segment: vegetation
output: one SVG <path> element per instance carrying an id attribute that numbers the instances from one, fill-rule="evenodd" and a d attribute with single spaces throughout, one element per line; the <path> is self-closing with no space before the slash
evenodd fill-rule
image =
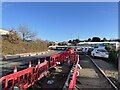
<path id="1" fill-rule="evenodd" d="M 22 35 L 23 42 L 24 41 L 31 40 L 37 35 L 35 33 L 31 32 L 29 28 L 25 25 L 20 25 L 18 29 Z"/>
<path id="2" fill-rule="evenodd" d="M 110 51 L 109 54 L 109 61 L 110 61 L 116 64 L 117 66 L 118 64 L 118 52 L 116 51 Z"/>
<path id="3" fill-rule="evenodd" d="M 2 53 L 3 55 L 8 54 L 12 55 L 13 54 L 28 53 L 44 51 L 48 49 L 47 46 L 47 42 L 42 40 L 38 40 L 40 39 L 37 40 L 34 40 L 30 39 L 32 40 L 28 39 L 30 40 L 28 41 L 25 35 L 24 39 L 23 40 L 21 36 L 20 38 L 20 36 L 16 31 L 12 30 L 8 32 L 10 33 L 9 34 L 2 36 Z"/>
<path id="4" fill-rule="evenodd" d="M 98 37 L 91 37 L 93 38 L 89 38 L 86 40 L 81 40 L 77 39 L 69 40 L 68 43 L 70 43 L 74 45 L 75 45 L 80 42 L 105 42 L 116 41 L 120 42 L 120 39 L 114 39 L 110 40 L 112 39 L 109 40 L 104 37 L 103 39 L 102 39 Z"/>
<path id="5" fill-rule="evenodd" d="M 3 56 L 5 54 L 14 54 L 25 53 L 34 52 L 38 52 L 47 50 L 47 45 L 45 41 L 40 41 L 26 42 L 21 41 L 18 43 L 16 44 L 8 42 L 10 41 L 4 40 L 2 42 L 2 52 Z"/>
<path id="6" fill-rule="evenodd" d="M 91 41 L 92 42 L 100 42 L 102 40 L 98 37 L 93 37 Z"/>
<path id="7" fill-rule="evenodd" d="M 113 50 L 114 50 L 112 46 L 106 46 L 105 49 L 109 52 Z"/>
<path id="8" fill-rule="evenodd" d="M 8 32 L 10 33 L 4 36 L 2 36 L 3 41 L 4 40 L 7 40 L 11 43 L 17 44 L 17 42 L 18 44 L 21 39 L 17 32 L 13 30 L 11 30 Z"/>

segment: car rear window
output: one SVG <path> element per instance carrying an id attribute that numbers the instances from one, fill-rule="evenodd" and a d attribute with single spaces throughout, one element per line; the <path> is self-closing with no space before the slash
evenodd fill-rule
<path id="1" fill-rule="evenodd" d="M 107 51 L 103 49 L 99 49 L 96 51 L 103 52 L 107 52 Z"/>

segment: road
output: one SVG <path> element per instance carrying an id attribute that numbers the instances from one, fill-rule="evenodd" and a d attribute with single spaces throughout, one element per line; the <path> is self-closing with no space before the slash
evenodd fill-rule
<path id="1" fill-rule="evenodd" d="M 31 61 L 33 66 L 36 65 L 37 65 L 37 60 L 40 59 L 44 59 L 45 57 L 49 57 L 49 56 L 63 52 L 65 51 L 52 51 L 54 52 L 50 52 L 46 54 L 43 54 L 34 56 L 24 57 L 16 59 L 4 61 L 0 61 L 0 68 L 2 69 L 2 73 L 1 71 L 0 74 L 2 74 L 2 76 L 7 75 L 13 73 L 14 65 L 16 65 L 18 70 L 19 71 L 23 69 L 28 68 L 28 62 Z"/>

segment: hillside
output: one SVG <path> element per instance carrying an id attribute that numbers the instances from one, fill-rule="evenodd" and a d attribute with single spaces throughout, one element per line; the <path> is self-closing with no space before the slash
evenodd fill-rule
<path id="1" fill-rule="evenodd" d="M 2 40 L 1 38 L 2 42 L 2 55 L 9 54 L 9 55 L 16 54 L 24 53 L 28 53 L 44 51 L 48 49 L 47 47 L 47 43 L 45 41 L 41 40 L 37 39 L 39 40 L 29 40 L 31 41 L 25 40 L 23 42 L 23 40 L 20 36 L 16 31 L 11 30 L 8 34 L 2 35 Z"/>
<path id="2" fill-rule="evenodd" d="M 26 53 L 33 52 L 37 52 L 44 51 L 48 49 L 47 46 L 46 42 L 45 41 L 41 41 L 27 42 L 20 41 L 20 42 L 16 44 L 12 43 L 10 43 L 10 42 L 6 40 L 2 40 L 2 53 L 3 55 L 8 54 L 12 55 L 13 54 Z"/>

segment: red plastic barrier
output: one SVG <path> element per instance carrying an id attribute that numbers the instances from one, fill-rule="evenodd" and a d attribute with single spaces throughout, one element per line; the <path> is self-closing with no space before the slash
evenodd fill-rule
<path id="1" fill-rule="evenodd" d="M 76 83 L 77 70 L 77 68 L 75 68 L 72 78 L 72 80 L 70 82 L 69 86 L 69 90 L 71 90 L 75 89 Z"/>
<path id="2" fill-rule="evenodd" d="M 52 68 L 56 66 L 57 58 L 56 60 L 57 55 L 52 55 L 54 56 L 50 56 L 50 68 Z"/>
<path id="3" fill-rule="evenodd" d="M 48 71 L 48 62 L 47 61 L 40 64 L 35 67 L 31 67 L 15 73 L 5 76 L 0 79 L 0 83 L 2 83 L 4 81 L 6 82 L 4 83 L 5 85 L 3 88 L 3 90 L 8 90 L 8 85 L 11 80 L 12 86 L 12 90 L 14 90 L 15 83 L 17 83 L 17 87 L 22 89 L 26 89 L 31 86 L 37 81 L 41 79 L 44 75 L 44 73 Z"/>
<path id="4" fill-rule="evenodd" d="M 57 54 L 52 56 L 50 56 L 50 67 L 48 67 L 48 61 L 43 62 L 43 63 L 36 65 L 36 67 L 31 67 L 30 63 L 31 64 L 30 62 L 29 66 L 30 64 L 30 67 L 21 71 L 13 73 L 13 74 L 8 75 L 1 78 L 0 79 L 0 83 L 4 83 L 3 89 L 5 90 L 9 90 L 8 89 L 9 84 L 12 84 L 10 85 L 12 89 L 13 90 L 14 90 L 14 86 L 16 86 L 21 89 L 26 89 L 33 85 L 36 81 L 40 80 L 41 78 L 45 76 L 49 68 L 55 67 L 57 65 L 56 62 L 60 62 L 62 63 L 69 59 L 65 59 L 68 58 L 70 59 L 70 63 L 76 63 L 77 59 L 76 56 L 77 58 L 76 54 L 72 54 L 70 53 L 72 52 L 68 51 L 61 54 Z M 74 72 L 70 86 L 70 87 L 74 88 L 76 83 L 75 80 L 76 82 L 76 78 L 78 66 L 77 64 L 79 63 L 77 62 L 75 71 Z M 71 86 L 71 83 L 72 83 L 73 85 Z M 40 63 L 40 59 L 39 62 Z"/>
<path id="5" fill-rule="evenodd" d="M 71 54 L 70 57 L 70 63 L 76 63 L 77 61 L 77 55 L 75 54 Z"/>
<path id="6" fill-rule="evenodd" d="M 67 90 L 73 90 L 74 89 L 73 86 L 73 81 L 72 79 L 69 85 L 69 89 Z"/>
<path id="7" fill-rule="evenodd" d="M 41 79 L 45 74 L 48 70 L 48 61 L 46 61 L 38 65 L 33 69 L 34 81 L 35 82 Z"/>
<path id="8" fill-rule="evenodd" d="M 28 87 L 32 84 L 31 81 L 33 79 L 29 78 L 30 80 L 29 84 L 28 82 L 26 83 L 24 83 L 25 77 L 25 75 L 29 76 L 27 75 L 32 75 L 32 73 L 33 67 L 30 68 L 26 69 L 12 74 L 2 77 L 2 79 L 0 79 L 0 83 L 2 83 L 2 81 L 6 81 L 5 82 L 4 90 L 8 90 L 8 84 L 11 80 L 12 82 L 12 90 L 14 89 L 14 85 L 16 81 L 18 83 L 17 86 L 18 87 L 20 88 L 20 80 L 22 77 L 22 88 L 24 88 Z M 28 77 L 27 78 L 28 80 Z M 3 78 L 4 78 L 4 79 L 3 80 Z"/>
<path id="9" fill-rule="evenodd" d="M 73 73 L 72 80 L 70 82 L 69 86 L 69 90 L 71 90 L 75 89 L 76 84 L 76 80 L 78 68 L 79 59 L 78 59 Z"/>
<path id="10" fill-rule="evenodd" d="M 67 62 L 68 62 L 69 59 L 70 61 L 70 63 L 76 63 L 77 61 L 77 57 L 76 59 L 77 55 L 75 54 L 70 54 L 70 52 L 69 51 L 65 52 L 61 54 L 57 54 L 57 59 L 58 57 L 57 62 L 62 62 L 60 63 Z"/>

